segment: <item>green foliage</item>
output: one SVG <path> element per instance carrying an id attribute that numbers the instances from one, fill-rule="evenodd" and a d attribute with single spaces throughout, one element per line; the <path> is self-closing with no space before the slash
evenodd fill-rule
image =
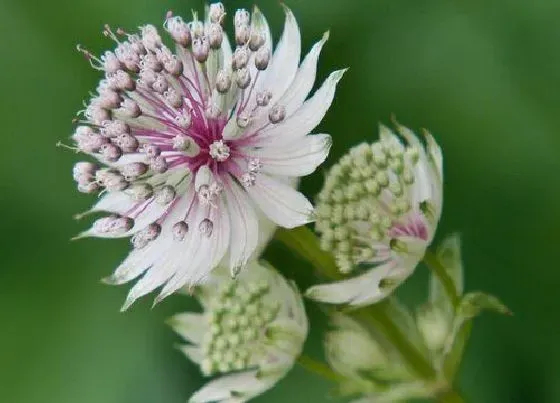
<path id="1" fill-rule="evenodd" d="M 463 256 L 468 272 L 467 290 L 482 289 L 503 297 L 517 314 L 512 320 L 496 320 L 488 315 L 480 318 L 465 357 L 459 383 L 468 401 L 480 403 L 522 402 L 545 403 L 560 401 L 560 345 L 556 342 L 560 326 L 554 315 L 560 307 L 556 293 L 559 280 L 557 242 L 560 223 L 560 191 L 554 174 L 560 171 L 559 98 L 560 79 L 559 6 L 556 0 L 468 1 L 444 0 L 407 1 L 401 0 L 286 0 L 301 24 L 305 50 L 328 29 L 331 35 L 320 62 L 320 78 L 336 68 L 350 66 L 333 106 L 319 131 L 333 134 L 332 163 L 351 146 L 373 137 L 379 120 L 388 123 L 393 112 L 407 127 L 428 127 L 444 149 L 445 183 L 444 220 L 439 232 L 461 231 L 465 248 Z M 0 179 L 1 234 L 0 309 L 2 328 L 0 335 L 0 401 L 12 403 L 182 403 L 201 382 L 199 374 L 172 345 L 175 339 L 162 320 L 183 308 L 185 298 L 175 298 L 151 311 L 149 301 L 137 304 L 128 314 L 118 312 L 128 289 L 99 285 L 99 279 L 110 274 L 129 248 L 126 242 L 83 241 L 71 243 L 67 240 L 88 225 L 72 221 L 71 214 L 85 210 L 95 200 L 76 194 L 70 173 L 75 154 L 54 148 L 57 141 L 66 139 L 72 131 L 71 119 L 99 77 L 74 49 L 79 42 L 98 52 L 111 44 L 100 32 L 105 22 L 131 30 L 145 22 L 160 23 L 168 9 L 187 16 L 192 6 L 202 12 L 201 1 L 176 0 L 66 1 L 3 0 L 0 14 L 2 63 L 0 85 L 3 158 Z M 296 369 L 275 389 L 256 402 L 321 402 L 329 385 Z M 274 257 L 274 264 L 299 278 L 300 262 L 273 247 L 267 254 Z M 277 38 L 283 14 L 277 0 L 257 1 L 270 20 Z M 418 301 L 425 293 L 425 282 L 411 278 L 404 297 Z M 302 188 L 309 197 L 319 192 L 322 178 L 319 174 L 303 180 Z M 230 1 L 227 6 L 252 6 L 255 1 Z M 320 346 L 319 334 L 313 334 L 307 348 Z M 319 322 L 318 310 L 311 321 Z"/>

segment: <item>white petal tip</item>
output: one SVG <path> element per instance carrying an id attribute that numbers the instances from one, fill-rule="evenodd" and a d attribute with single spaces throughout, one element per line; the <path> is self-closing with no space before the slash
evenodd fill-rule
<path id="1" fill-rule="evenodd" d="M 330 74 L 332 78 L 337 84 L 340 80 L 348 70 L 350 68 L 346 68 L 338 70 L 337 70 Z"/>

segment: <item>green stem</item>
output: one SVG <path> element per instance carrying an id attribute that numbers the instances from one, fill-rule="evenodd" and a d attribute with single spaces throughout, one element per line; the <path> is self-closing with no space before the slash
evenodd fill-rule
<path id="1" fill-rule="evenodd" d="M 308 371 L 312 373 L 316 374 L 330 381 L 338 383 L 344 380 L 341 376 L 332 370 L 329 366 L 322 362 L 317 361 L 310 357 L 305 355 L 301 355 L 297 361 L 300 365 Z"/>
<path id="2" fill-rule="evenodd" d="M 406 336 L 390 316 L 385 303 L 381 302 L 352 312 L 350 314 L 367 327 L 372 327 L 381 332 L 395 347 L 409 367 L 423 379 L 433 381 L 438 375 L 432 365 L 416 347 L 408 341 Z M 337 281 L 345 278 L 339 271 L 331 254 L 320 249 L 318 238 L 309 228 L 304 226 L 289 230 L 280 228 L 275 235 L 276 239 L 310 263 L 320 277 Z M 447 272 L 435 255 L 428 252 L 424 262 L 434 270 L 442 282 L 454 305 L 457 306 L 459 300 L 453 283 Z M 324 364 L 316 361 L 306 356 L 301 356 L 298 361 L 305 368 L 330 380 L 339 382 L 341 377 Z M 439 397 L 438 401 L 442 403 L 463 403 L 461 396 L 451 388 Z"/>
<path id="3" fill-rule="evenodd" d="M 449 390 L 444 393 L 439 396 L 438 395 L 437 401 L 441 403 L 464 403 L 464 400 L 459 393 L 454 390 Z"/>
<path id="4" fill-rule="evenodd" d="M 431 251 L 427 249 L 424 256 L 423 261 L 430 270 L 432 270 L 435 275 L 440 281 L 454 308 L 458 307 L 460 300 L 456 288 L 453 281 L 445 267 L 441 263 L 436 254 Z"/>
<path id="5" fill-rule="evenodd" d="M 433 379 L 436 375 L 435 371 L 431 365 L 419 351 L 413 346 L 388 314 L 384 303 L 380 303 L 352 312 L 352 315 L 367 327 L 371 326 L 383 332 L 385 336 L 396 348 L 412 370 L 425 379 Z M 311 263 L 320 277 L 341 281 L 344 277 L 338 270 L 332 255 L 320 249 L 317 237 L 309 228 L 304 226 L 289 230 L 279 228 L 276 233 L 276 238 L 292 250 Z"/>
<path id="6" fill-rule="evenodd" d="M 356 311 L 350 314 L 367 326 L 371 326 L 384 334 L 400 354 L 410 369 L 423 379 L 432 379 L 436 377 L 436 373 L 432 366 L 429 362 L 415 346 L 410 343 L 406 337 L 388 314 L 385 303 L 381 302 Z"/>
<path id="7" fill-rule="evenodd" d="M 281 242 L 290 249 L 295 252 L 310 263 L 321 277 L 333 280 L 340 280 L 344 278 L 339 272 L 334 259 L 331 254 L 323 251 L 320 247 L 319 242 L 315 234 L 307 227 L 302 226 L 290 230 L 282 228 L 278 229 L 275 234 L 275 238 Z"/>

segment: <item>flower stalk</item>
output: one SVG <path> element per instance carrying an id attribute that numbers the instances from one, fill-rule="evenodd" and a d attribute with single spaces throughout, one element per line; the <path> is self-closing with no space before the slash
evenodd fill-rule
<path id="1" fill-rule="evenodd" d="M 316 360 L 306 355 L 302 354 L 297 360 L 298 364 L 309 372 L 317 375 L 327 380 L 338 383 L 344 379 L 340 375 L 333 371 L 329 366 L 322 362 Z"/>
<path id="2" fill-rule="evenodd" d="M 428 382 L 435 382 L 437 375 L 436 371 L 431 364 L 421 353 L 417 348 L 408 341 L 406 336 L 388 314 L 386 301 L 381 302 L 353 311 L 349 314 L 367 328 L 373 329 L 382 332 L 400 354 L 407 365 L 417 376 Z M 337 269 L 336 264 L 331 255 L 320 248 L 318 239 L 308 227 L 302 227 L 290 230 L 279 228 L 275 234 L 275 238 L 310 263 L 320 277 L 331 280 L 339 280 L 345 277 Z M 438 275 L 450 296 L 453 296 L 454 306 L 457 306 L 458 298 L 454 286 L 444 268 L 434 255 L 430 253 L 428 259 L 430 266 Z M 464 402 L 459 393 L 450 388 L 445 393 L 438 397 L 439 402 L 453 403 Z M 331 374 L 322 373 L 323 366 L 316 366 L 314 362 L 300 357 L 300 363 L 312 372 L 320 374 L 327 379 L 334 380 Z"/>

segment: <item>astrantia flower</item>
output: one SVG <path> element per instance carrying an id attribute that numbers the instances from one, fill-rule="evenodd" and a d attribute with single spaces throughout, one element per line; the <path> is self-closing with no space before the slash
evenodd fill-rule
<path id="1" fill-rule="evenodd" d="M 433 238 L 442 209 L 442 156 L 440 148 L 428 132 L 425 136 L 427 147 L 422 144 L 412 131 L 400 125 L 397 130 L 405 142 L 383 125 L 380 129 L 380 141 L 370 145 L 365 143 L 356 146 L 331 169 L 318 199 L 316 228 L 321 234 L 322 247 L 333 252 L 340 270 L 344 273 L 365 269 L 362 273 L 352 278 L 331 284 L 315 286 L 308 290 L 307 295 L 319 301 L 356 305 L 371 304 L 383 299 L 411 275 Z"/>
<path id="2" fill-rule="evenodd" d="M 175 43 L 174 50 L 167 48 L 154 25 L 141 26 L 139 34 L 129 34 L 119 29 L 115 34 L 108 26 L 104 33 L 118 44 L 98 58 L 80 48 L 95 67 L 106 74 L 84 111 L 84 119 L 73 136 L 79 150 L 97 158 L 103 167 L 86 162 L 78 163 L 73 170 L 79 190 L 86 193 L 102 191 L 103 196 L 91 212 L 105 211 L 112 214 L 96 221 L 91 229 L 80 235 L 111 238 L 131 236 L 134 250 L 107 281 L 117 284 L 128 282 L 144 274 L 129 294 L 124 309 L 140 297 L 162 285 L 159 301 L 185 285 L 199 285 L 222 260 L 235 276 L 253 254 L 258 242 L 260 212 L 276 224 L 290 229 L 313 220 L 313 207 L 305 197 L 290 185 L 296 178 L 312 173 L 327 156 L 332 141 L 327 134 L 307 135 L 319 124 L 333 100 L 336 85 L 343 74 L 343 70 L 332 73 L 310 99 L 306 100 L 314 83 L 318 57 L 327 35 L 315 45 L 300 65 L 300 32 L 292 12 L 287 7 L 284 32 L 274 52 L 267 22 L 259 10 L 238 10 L 234 15 L 234 50 L 222 26 L 226 12 L 220 2 L 208 7 L 206 19 L 187 22 L 169 14 L 163 26 Z"/>
<path id="3" fill-rule="evenodd" d="M 294 284 L 289 283 L 271 267 L 254 262 L 234 281 L 227 274 L 218 270 L 209 283 L 196 288 L 195 294 L 199 299 L 204 309 L 204 313 L 181 313 L 172 318 L 169 323 L 189 344 L 181 346 L 181 350 L 193 361 L 199 365 L 204 375 L 216 377 L 191 397 L 190 402 L 196 403 L 213 402 L 243 402 L 261 394 L 275 385 L 290 370 L 301 351 L 308 332 L 308 323 L 301 296 Z"/>

